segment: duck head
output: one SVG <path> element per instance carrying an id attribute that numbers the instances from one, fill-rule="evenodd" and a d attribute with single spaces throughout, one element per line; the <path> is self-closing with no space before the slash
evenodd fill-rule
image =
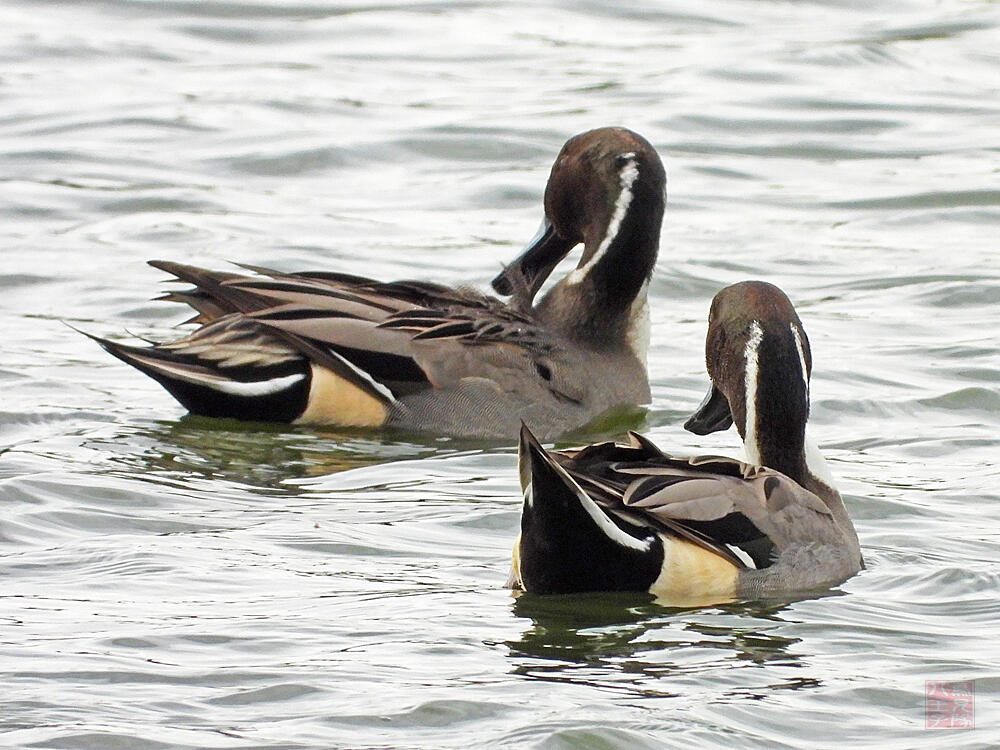
<path id="1" fill-rule="evenodd" d="M 665 172 L 659 156 L 649 142 L 634 132 L 621 127 L 604 127 L 580 134 L 566 141 L 552 168 L 544 196 L 545 216 L 538 233 L 521 255 L 492 281 L 493 288 L 500 294 L 526 293 L 532 299 L 555 266 L 579 243 L 584 243 L 584 252 L 576 270 L 564 281 L 576 285 L 592 285 L 602 296 L 631 302 L 648 279 L 655 262 L 665 202 Z M 607 300 L 597 299 L 596 304 L 606 304 Z"/>
<path id="2" fill-rule="evenodd" d="M 812 363 L 809 341 L 793 306 L 786 295 L 774 285 L 759 281 L 746 281 L 727 287 L 717 294 L 711 306 L 706 344 L 706 364 L 712 384 L 708 395 L 684 427 L 697 434 L 706 434 L 727 428 L 734 423 L 743 439 L 749 462 L 773 468 L 802 483 L 807 470 L 805 462 L 805 427 L 809 411 L 809 385 Z"/>

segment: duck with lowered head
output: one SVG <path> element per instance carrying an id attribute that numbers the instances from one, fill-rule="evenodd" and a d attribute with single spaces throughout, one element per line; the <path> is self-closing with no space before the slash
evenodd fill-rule
<path id="1" fill-rule="evenodd" d="M 837 584 L 864 568 L 858 537 L 819 451 L 808 444 L 805 431 L 809 410 L 809 384 L 812 362 L 808 339 L 792 304 L 781 290 L 766 282 L 748 281 L 725 288 L 712 301 L 706 345 L 706 362 L 711 381 L 710 394 L 685 426 L 699 435 L 737 425 L 750 463 L 713 456 L 678 458 L 664 453 L 646 439 L 631 432 L 628 446 L 605 442 L 574 450 L 545 451 L 527 427 L 522 427 L 519 466 L 524 499 L 520 535 L 515 545 L 511 586 L 540 593 L 624 590 L 646 591 L 668 604 L 693 605 L 800 592 Z"/>
<path id="2" fill-rule="evenodd" d="M 623 128 L 600 128 L 575 136 L 565 143 L 552 168 L 544 196 L 545 219 L 537 238 L 492 282 L 496 292 L 513 297 L 509 303 L 468 289 L 414 281 L 384 283 L 358 276 L 322 272 L 288 273 L 247 267 L 257 275 L 216 272 L 170 262 L 150 262 L 195 288 L 166 295 L 165 299 L 187 303 L 197 311 L 198 330 L 179 340 L 139 348 L 97 338 L 108 352 L 155 379 L 193 414 L 249 420 L 366 427 L 390 427 L 448 435 L 513 438 L 524 419 L 547 439 L 582 426 L 610 408 L 647 403 L 650 396 L 645 361 L 648 338 L 647 287 L 657 255 L 665 198 L 665 172 L 656 151 L 643 137 Z M 579 265 L 535 303 L 533 299 L 558 262 L 581 242 L 584 248 Z"/>

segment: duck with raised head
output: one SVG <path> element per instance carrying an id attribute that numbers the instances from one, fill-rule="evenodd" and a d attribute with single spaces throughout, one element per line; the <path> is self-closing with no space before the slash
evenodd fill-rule
<path id="1" fill-rule="evenodd" d="M 664 453 L 648 440 L 631 432 L 628 446 L 605 441 L 576 450 L 546 451 L 527 427 L 522 427 L 519 469 L 524 498 L 520 535 L 515 545 L 511 586 L 540 593 L 624 590 L 647 591 L 665 603 L 691 605 L 783 595 L 835 585 L 861 570 L 863 562 L 857 534 L 820 454 L 806 439 L 812 361 L 809 341 L 791 302 L 779 288 L 765 282 L 749 281 L 722 289 L 711 303 L 705 360 L 711 381 L 710 394 L 685 426 L 700 435 L 737 425 L 750 463 L 714 456 L 679 458 Z"/>
<path id="2" fill-rule="evenodd" d="M 195 288 L 168 294 L 165 299 L 187 303 L 197 311 L 198 330 L 179 340 L 140 348 L 97 338 L 107 351 L 158 381 L 193 414 L 250 420 L 365 427 L 385 426 L 445 435 L 514 438 L 523 419 L 547 439 L 582 426 L 610 408 L 647 403 L 650 395 L 645 363 L 648 332 L 646 290 L 656 260 L 665 201 L 665 172 L 656 151 L 644 138 L 624 128 L 600 128 L 567 140 L 553 165 L 544 196 L 545 219 L 538 234 L 522 254 L 492 282 L 496 292 L 512 297 L 508 302 L 466 288 L 414 281 L 384 283 L 353 275 L 319 272 L 287 273 L 247 266 L 255 275 L 215 272 L 175 263 L 150 261 Z M 556 265 L 580 242 L 584 247 L 579 265 L 535 303 L 535 296 Z"/>

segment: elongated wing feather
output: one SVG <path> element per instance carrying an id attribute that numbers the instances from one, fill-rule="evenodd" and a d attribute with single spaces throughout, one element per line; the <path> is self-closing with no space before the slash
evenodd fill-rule
<path id="1" fill-rule="evenodd" d="M 705 521 L 720 518 L 737 511 L 736 506 L 729 494 L 725 483 L 714 477 L 677 477 L 665 482 L 663 477 L 652 477 L 652 482 L 641 480 L 631 483 L 623 496 L 623 503 L 632 507 L 649 509 L 664 506 L 669 510 L 669 517 L 679 520 L 690 520 Z"/>
<path id="2" fill-rule="evenodd" d="M 767 564 L 768 550 L 793 543 L 796 525 L 787 523 L 789 515 L 815 517 L 819 526 L 830 521 L 830 512 L 820 499 L 780 473 L 727 458 L 715 456 L 677 458 L 664 454 L 649 441 L 630 435 L 630 445 L 602 443 L 571 451 L 553 452 L 553 456 L 605 510 L 689 540 L 732 560 L 735 556 L 728 545 L 741 546 L 753 556 L 758 565 Z M 808 532 L 822 538 L 823 532 L 810 527 Z"/>
<path id="3" fill-rule="evenodd" d="M 623 494 L 623 504 L 657 518 L 667 518 L 703 532 L 724 543 L 735 544 L 757 537 L 766 537 L 779 549 L 794 542 L 802 529 L 813 539 L 822 542 L 825 527 L 833 528 L 830 509 L 819 498 L 779 472 L 720 457 L 674 458 L 666 456 L 644 472 L 634 465 L 622 467 L 623 473 L 636 477 Z M 815 518 L 813 523 L 787 523 L 790 515 Z"/>
<path id="4" fill-rule="evenodd" d="M 352 382 L 356 381 L 343 368 L 358 370 L 371 387 L 398 395 L 426 388 L 455 387 L 468 377 L 493 382 L 503 393 L 524 389 L 528 403 L 543 390 L 568 403 L 579 403 L 582 397 L 571 367 L 561 364 L 558 345 L 534 322 L 530 313 L 473 290 L 413 281 L 382 283 L 359 276 L 330 273 L 289 274 L 253 266 L 242 267 L 256 275 L 221 273 L 164 261 L 151 261 L 152 265 L 194 285 L 194 289 L 169 293 L 165 298 L 186 302 L 200 313 L 191 322 L 207 323 L 238 311 L 292 352 L 328 367 Z M 195 345 L 191 339 L 182 339 L 174 350 L 177 354 Z"/>

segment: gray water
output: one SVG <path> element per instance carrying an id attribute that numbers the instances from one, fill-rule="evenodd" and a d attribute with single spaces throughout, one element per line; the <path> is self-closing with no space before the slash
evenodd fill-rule
<path id="1" fill-rule="evenodd" d="M 3 333 L 0 388 L 0 745 L 31 748 L 518 748 L 809 747 L 982 748 L 1000 745 L 1000 489 L 1000 134 L 1000 3 L 975 0 L 928 2 L 598 2 L 134 1 L 20 2 L 0 1 L 0 316 Z M 812 434 L 831 463 L 858 529 L 870 568 L 830 593 L 810 600 L 683 610 L 658 607 L 642 596 L 513 597 L 502 588 L 520 512 L 513 445 L 191 419 L 157 386 L 63 324 L 105 335 L 164 336 L 186 313 L 150 298 L 165 290 L 148 257 L 226 268 L 230 262 L 485 284 L 534 232 L 549 164 L 567 136 L 606 123 L 630 126 L 651 139 L 668 167 L 670 199 L 652 298 L 652 406 L 637 426 L 670 451 L 739 453 L 735 432 L 699 439 L 679 427 L 704 394 L 703 340 L 709 299 L 723 284 L 759 277 L 781 285 L 797 305 L 814 347 Z M 975 729 L 925 729 L 925 681 L 975 681 Z"/>

